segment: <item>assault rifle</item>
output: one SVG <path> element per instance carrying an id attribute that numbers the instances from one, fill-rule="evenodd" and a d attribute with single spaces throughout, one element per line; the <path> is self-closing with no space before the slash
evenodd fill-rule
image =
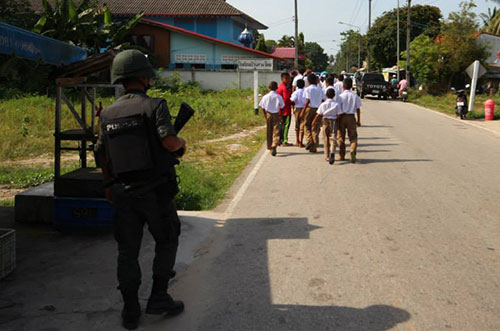
<path id="1" fill-rule="evenodd" d="M 178 114 L 175 120 L 174 125 L 177 135 L 187 123 L 193 116 L 195 112 L 190 106 L 190 105 L 186 103 L 182 103 Z M 181 157 L 183 156 L 185 152 L 184 148 L 182 148 L 175 152 L 177 156 Z"/>

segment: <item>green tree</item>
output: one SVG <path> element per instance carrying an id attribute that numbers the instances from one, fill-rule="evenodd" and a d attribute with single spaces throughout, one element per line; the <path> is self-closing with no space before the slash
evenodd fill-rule
<path id="1" fill-rule="evenodd" d="M 278 47 L 295 47 L 295 44 L 294 37 L 286 35 L 285 35 L 279 40 L 278 41 Z"/>
<path id="2" fill-rule="evenodd" d="M 314 71 L 321 71 L 325 70 L 328 65 L 328 55 L 324 51 L 324 50 L 318 43 L 314 42 L 305 42 L 305 55 L 311 62 L 310 68 Z"/>
<path id="3" fill-rule="evenodd" d="M 484 62 L 488 55 L 486 45 L 481 44 L 475 36 L 478 29 L 477 15 L 472 10 L 475 6 L 474 1 L 469 1 L 460 3 L 460 11 L 450 13 L 448 19 L 442 23 L 440 36 L 437 40 L 426 36 L 421 36 L 415 39 L 411 44 L 412 56 L 411 61 L 412 69 L 419 81 L 425 84 L 438 84 L 443 91 L 447 91 L 453 82 L 458 82 L 462 83 L 466 78 L 465 70 L 473 61 L 478 60 Z M 403 52 L 403 57 L 406 57 L 406 52 Z"/>
<path id="4" fill-rule="evenodd" d="M 477 15 L 471 10 L 477 5 L 472 1 L 460 3 L 460 11 L 450 13 L 448 19 L 443 23 L 440 46 L 443 59 L 442 66 L 440 72 L 443 77 L 447 77 L 447 84 L 450 86 L 454 78 L 465 75 L 464 71 L 473 61 L 478 60 L 484 62 L 488 56 L 487 49 L 487 45 L 482 45 L 474 35 L 480 29 L 477 20 Z"/>
<path id="5" fill-rule="evenodd" d="M 385 13 L 376 19 L 367 34 L 372 60 L 370 65 L 374 68 L 379 68 L 390 67 L 396 64 L 397 58 L 397 9 Z M 411 34 L 411 40 L 422 34 L 434 38 L 438 36 L 440 31 L 440 21 L 442 18 L 441 10 L 437 7 L 426 5 L 413 5 L 411 12 L 412 27 Z M 400 44 L 401 50 L 406 50 L 406 28 L 405 24 L 407 20 L 407 8 L 403 6 L 400 10 Z"/>
<path id="6" fill-rule="evenodd" d="M 269 52 L 269 49 L 267 48 L 266 41 L 264 34 L 259 34 L 257 39 L 256 40 L 255 49 L 261 51 L 265 52 Z"/>
<path id="7" fill-rule="evenodd" d="M 428 87 L 430 85 L 439 83 L 442 78 L 440 74 L 442 71 L 442 51 L 439 44 L 428 36 L 423 34 L 416 38 L 411 42 L 412 58 L 412 69 L 413 75 L 417 78 L 419 82 Z M 403 52 L 403 55 L 406 59 L 406 52 Z"/>
<path id="8" fill-rule="evenodd" d="M 63 41 L 65 41 L 86 48 L 90 54 L 98 53 L 102 48 L 117 47 L 121 44 L 128 33 L 132 30 L 142 17 L 143 13 L 138 14 L 128 20 L 118 23 L 113 21 L 111 12 L 106 5 L 99 7 L 94 0 L 83 0 L 77 7 L 72 0 L 61 0 L 55 2 L 54 7 L 46 0 L 42 0 L 44 11 L 33 29 L 34 32 Z"/>

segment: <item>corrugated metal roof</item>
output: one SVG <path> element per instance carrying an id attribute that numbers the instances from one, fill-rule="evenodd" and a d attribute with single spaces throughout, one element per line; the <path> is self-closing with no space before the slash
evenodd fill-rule
<path id="1" fill-rule="evenodd" d="M 138 1 L 124 0 L 99 0 L 100 5 L 107 4 L 114 15 L 134 15 L 142 11 L 147 15 L 182 16 L 203 16 L 207 17 L 214 16 L 240 16 L 254 24 L 256 28 L 263 29 L 267 27 L 229 4 L 224 0 L 142 0 Z M 42 0 L 29 0 L 34 10 L 39 12 L 43 11 Z M 50 3 L 54 3 L 54 0 L 49 0 Z M 80 3 L 76 0 L 75 3 Z"/>
<path id="2" fill-rule="evenodd" d="M 279 48 L 275 48 L 272 54 L 273 56 L 284 59 L 294 59 L 295 57 L 295 48 L 291 48 L 283 47 L 282 48 L 278 47 Z M 299 55 L 299 59 L 303 59 L 306 57 L 303 55 Z"/>

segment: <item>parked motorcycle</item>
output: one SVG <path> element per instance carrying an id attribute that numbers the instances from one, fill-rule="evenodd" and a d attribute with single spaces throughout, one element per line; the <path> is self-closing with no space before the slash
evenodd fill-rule
<path id="1" fill-rule="evenodd" d="M 454 91 L 456 95 L 456 103 L 455 112 L 458 117 L 463 120 L 466 119 L 466 116 L 468 112 L 467 95 L 467 91 L 470 86 L 471 85 L 466 85 L 465 89 L 458 90 L 458 91 L 454 88 L 452 88 L 452 91 Z"/>
<path id="2" fill-rule="evenodd" d="M 402 91 L 402 95 L 401 99 L 403 102 L 407 102 L 408 98 L 408 92 L 406 89 Z"/>

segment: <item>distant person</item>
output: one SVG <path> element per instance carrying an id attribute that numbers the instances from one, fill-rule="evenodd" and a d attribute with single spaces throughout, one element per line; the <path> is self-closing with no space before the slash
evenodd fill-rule
<path id="1" fill-rule="evenodd" d="M 399 98 L 403 97 L 402 96 L 403 91 L 405 91 L 407 89 L 408 85 L 408 80 L 407 82 L 406 78 L 403 78 L 399 83 Z"/>
<path id="2" fill-rule="evenodd" d="M 297 82 L 300 80 L 304 80 L 304 69 L 298 68 L 300 69 L 296 70 L 297 74 L 293 79 L 292 84 L 292 91 L 294 92 L 297 88 Z"/>
<path id="3" fill-rule="evenodd" d="M 334 86 L 334 80 L 333 76 L 328 76 L 325 81 L 325 86 L 323 90 L 326 98 L 326 92 L 330 89 L 335 89 Z"/>
<path id="4" fill-rule="evenodd" d="M 263 97 L 259 105 L 263 109 L 264 115 L 266 119 L 267 135 L 267 148 L 272 156 L 276 156 L 277 152 L 277 147 L 279 143 L 280 125 L 279 110 L 285 106 L 284 100 L 280 95 L 276 93 L 278 86 L 277 82 L 273 81 L 269 84 L 270 92 Z"/>
<path id="5" fill-rule="evenodd" d="M 341 95 L 343 91 L 343 87 L 344 75 L 340 74 L 338 77 L 338 81 L 334 84 L 335 94 L 337 99 L 338 99 L 340 95 Z"/>
<path id="6" fill-rule="evenodd" d="M 280 145 L 287 146 L 292 146 L 288 142 L 288 135 L 291 121 L 292 109 L 292 103 L 290 99 L 292 93 L 291 90 L 291 85 L 292 81 L 289 73 L 286 72 L 281 74 L 281 83 L 277 89 L 276 93 L 280 95 L 284 101 L 285 107 L 281 108 L 279 112 L 281 125 L 280 126 Z"/>
<path id="7" fill-rule="evenodd" d="M 304 90 L 305 83 L 303 79 L 297 80 L 297 89 L 292 93 L 291 100 L 294 107 L 295 126 L 296 138 L 296 143 L 298 147 L 304 147 L 303 143 L 305 123 L 304 118 L 304 107 L 306 102 Z"/>
<path id="8" fill-rule="evenodd" d="M 333 164 L 335 159 L 336 137 L 336 123 L 337 117 L 341 110 L 341 105 L 334 100 L 335 96 L 335 90 L 332 88 L 326 91 L 326 101 L 321 104 L 316 113 L 315 118 L 313 122 L 313 127 L 317 127 L 317 122 L 322 121 L 322 125 L 324 144 L 324 149 L 325 159 L 331 164 Z"/>
<path id="9" fill-rule="evenodd" d="M 338 138 L 339 152 L 339 160 L 345 160 L 345 142 L 346 130 L 348 135 L 350 143 L 350 162 L 355 164 L 356 158 L 358 137 L 357 130 L 357 126 L 361 126 L 360 114 L 362 105 L 360 97 L 351 91 L 352 85 L 352 78 L 344 78 L 343 91 L 337 100 L 341 105 L 341 114 L 339 118 L 337 138 Z M 355 119 L 357 114 L 357 120 Z"/>
<path id="10" fill-rule="evenodd" d="M 392 91 L 396 91 L 397 90 L 398 82 L 396 75 L 392 75 L 391 77 L 392 77 L 390 81 L 391 87 L 394 90 Z"/>
<path id="11" fill-rule="evenodd" d="M 313 127 L 312 125 L 317 109 L 321 104 L 324 97 L 323 90 L 317 86 L 317 77 L 314 73 L 310 73 L 307 77 L 309 85 L 305 90 L 305 96 L 306 100 L 305 109 L 305 131 L 307 142 L 306 149 L 308 149 L 311 153 L 315 153 L 317 151 L 318 139 L 319 137 L 317 128 Z"/>

